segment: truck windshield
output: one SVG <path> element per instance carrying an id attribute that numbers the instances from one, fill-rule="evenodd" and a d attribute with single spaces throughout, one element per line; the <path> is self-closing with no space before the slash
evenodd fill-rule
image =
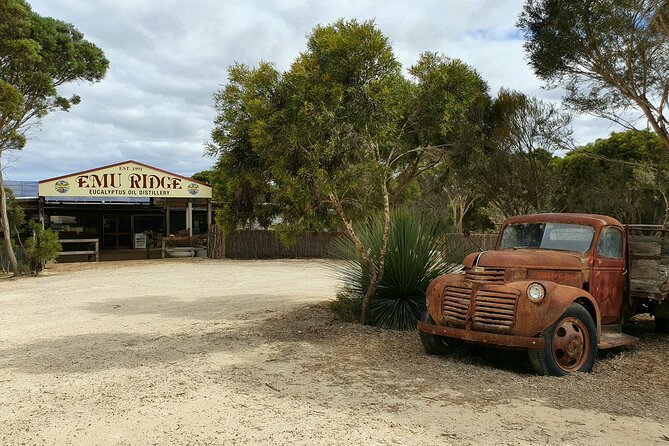
<path id="1" fill-rule="evenodd" d="M 499 249 L 543 249 L 567 251 L 584 252 L 589 250 L 594 234 L 594 228 L 586 225 L 544 222 L 538 223 L 526 223 L 510 224 L 505 227 L 501 239 Z"/>

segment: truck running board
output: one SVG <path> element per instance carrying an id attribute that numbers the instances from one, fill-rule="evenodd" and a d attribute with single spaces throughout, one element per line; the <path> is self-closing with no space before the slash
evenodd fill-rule
<path id="1" fill-rule="evenodd" d="M 637 343 L 641 340 L 637 337 L 625 334 L 618 331 L 611 331 L 606 329 L 606 327 L 602 327 L 601 337 L 597 348 L 601 350 L 625 346 L 629 346 Z"/>

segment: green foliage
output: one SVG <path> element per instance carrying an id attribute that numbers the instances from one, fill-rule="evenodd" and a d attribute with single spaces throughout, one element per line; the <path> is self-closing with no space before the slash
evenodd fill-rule
<path id="1" fill-rule="evenodd" d="M 477 181 L 474 187 L 488 205 L 487 211 L 492 220 L 497 223 L 510 216 L 528 213 L 559 211 L 557 204 L 561 183 L 559 172 L 555 165 L 554 151 L 572 147 L 571 130 L 571 115 L 552 104 L 528 97 L 521 93 L 502 89 L 493 104 L 489 120 L 490 126 L 490 133 L 487 139 L 485 156 L 478 159 L 472 169 L 478 178 L 485 178 L 487 181 Z"/>
<path id="2" fill-rule="evenodd" d="M 434 53 L 426 52 L 421 55 L 417 63 L 408 70 L 416 82 L 411 105 L 412 118 L 409 122 L 411 127 L 410 134 L 417 139 L 413 145 L 418 146 L 427 146 L 439 144 L 452 144 L 470 149 L 479 143 L 483 134 L 484 118 L 491 101 L 488 91 L 488 85 L 474 69 L 457 59 L 451 59 Z"/>
<path id="3" fill-rule="evenodd" d="M 3 124 L 0 134 L 0 153 L 5 150 L 22 148 L 25 143 L 24 128 L 30 121 L 39 119 L 54 109 L 67 110 L 81 99 L 75 95 L 69 99 L 58 95 L 58 87 L 68 82 L 79 81 L 97 82 L 103 78 L 109 64 L 101 50 L 83 38 L 82 34 L 72 25 L 47 17 L 42 17 L 32 11 L 29 5 L 23 0 L 6 0 L 0 3 L 0 56 L 0 120 Z"/>
<path id="4" fill-rule="evenodd" d="M 566 101 L 577 110 L 595 114 L 631 126 L 631 122 L 624 119 L 629 109 L 635 109 L 662 139 L 666 150 L 669 149 L 669 128 L 663 114 L 667 104 L 666 92 L 669 87 L 669 42 L 666 24 L 667 2 L 662 0 L 527 0 L 517 25 L 524 31 L 526 39 L 525 47 L 530 63 L 535 73 L 552 87 L 564 87 L 567 93 Z"/>
<path id="5" fill-rule="evenodd" d="M 257 68 L 250 68 L 241 64 L 235 64 L 228 69 L 228 84 L 215 95 L 215 104 L 218 114 L 212 134 L 212 142 L 208 147 L 209 154 L 218 155 L 218 160 L 210 176 L 215 196 L 223 205 L 217 214 L 217 225 L 228 233 L 256 219 L 262 227 L 267 227 L 276 213 L 273 206 L 269 204 L 273 201 L 272 193 L 275 189 L 269 166 L 272 161 L 265 149 L 266 144 L 271 144 L 273 135 L 267 127 L 274 113 L 280 74 L 271 64 L 263 63 Z"/>
<path id="6" fill-rule="evenodd" d="M 563 208 L 569 211 L 605 214 L 613 216 L 626 223 L 663 224 L 666 217 L 666 193 L 669 188 L 669 180 L 666 173 L 669 167 L 669 158 L 659 137 L 650 131 L 627 131 L 611 134 L 610 138 L 600 139 L 569 153 L 557 163 L 566 183 L 562 201 Z"/>
<path id="7" fill-rule="evenodd" d="M 337 293 L 335 299 L 329 303 L 330 308 L 339 318 L 345 322 L 351 322 L 351 323 L 359 321 L 361 314 L 362 300 L 362 296 L 354 292 L 350 288 L 346 287 Z"/>
<path id="8" fill-rule="evenodd" d="M 337 217 L 331 210 L 330 194 L 334 193 L 350 219 L 366 218 L 380 209 L 383 199 L 382 182 L 386 182 L 395 207 L 419 193 L 416 177 L 434 167 L 457 147 L 462 147 L 457 162 L 466 157 L 466 151 L 480 143 L 483 117 L 490 101 L 487 85 L 476 71 L 461 61 L 426 52 L 410 70 L 411 78 L 405 78 L 387 39 L 373 22 L 339 21 L 330 25 L 317 27 L 308 35 L 307 49 L 297 57 L 288 71 L 280 74 L 272 64 L 262 63 L 253 68 L 238 64 L 229 68 L 228 84 L 216 94 L 217 117 L 208 152 L 219 157 L 214 172 L 215 191 L 224 204 L 218 220 L 227 231 L 255 220 L 267 222 L 280 213 L 284 225 L 293 225 L 304 230 L 341 227 Z"/>
<path id="9" fill-rule="evenodd" d="M 345 208 L 349 218 L 368 214 L 369 209 L 378 210 L 381 205 L 381 185 L 389 174 L 380 160 L 386 159 L 396 144 L 401 114 L 400 105 L 406 82 L 401 75 L 400 67 L 386 38 L 372 22 L 345 21 L 341 20 L 331 25 L 316 27 L 309 36 L 306 51 L 298 56 L 288 72 L 284 74 L 281 87 L 283 102 L 280 106 L 276 122 L 278 134 L 266 151 L 272 161 L 270 169 L 278 187 L 274 195 L 281 205 L 281 213 L 285 222 L 319 221 L 328 225 L 333 224 L 332 216 L 328 210 L 330 194 L 334 193 Z"/>
<path id="10" fill-rule="evenodd" d="M 210 185 L 213 184 L 213 172 L 210 170 L 205 170 L 203 171 L 197 172 L 190 177 L 194 180 L 202 182 Z"/>
<path id="11" fill-rule="evenodd" d="M 26 259 L 26 265 L 30 273 L 35 275 L 42 271 L 43 267 L 47 262 L 55 260 L 60 252 L 62 251 L 62 247 L 58 239 L 58 233 L 48 229 L 44 229 L 38 224 L 34 222 L 30 222 L 30 227 L 33 232 L 33 236 L 27 239 L 24 244 Z"/>
<path id="12" fill-rule="evenodd" d="M 98 82 L 105 76 L 109 63 L 100 49 L 89 41 L 72 25 L 49 17 L 42 17 L 32 11 L 28 3 L 23 0 L 1 0 L 0 5 L 0 172 L 2 168 L 2 153 L 8 150 L 21 150 L 26 144 L 25 132 L 52 110 L 69 110 L 71 106 L 81 102 L 76 94 L 69 98 L 61 96 L 58 90 L 64 84 L 77 81 Z M 9 260 L 15 274 L 19 273 L 16 259 L 10 253 Z M 10 238 L 5 236 L 4 241 L 6 252 L 12 251 Z M 1 205 L 0 221 L 7 222 L 6 209 Z M 0 188 L 4 187 L 0 173 Z"/>
<path id="13" fill-rule="evenodd" d="M 25 213 L 18 203 L 11 189 L 5 187 L 5 191 L 7 203 L 7 211 L 9 223 L 11 230 L 15 232 L 18 229 L 25 223 Z M 2 228 L 0 224 L 0 231 L 2 231 Z"/>
<path id="14" fill-rule="evenodd" d="M 452 271 L 456 266 L 448 263 L 443 255 L 444 233 L 444 225 L 421 215 L 404 211 L 395 211 L 393 215 L 384 276 L 378 286 L 371 308 L 371 320 L 373 324 L 385 328 L 408 330 L 415 329 L 417 321 L 425 308 L 425 292 L 430 281 L 440 275 Z M 333 267 L 345 284 L 345 292 L 335 301 L 334 306 L 346 312 L 359 313 L 359 306 L 357 311 L 348 310 L 361 302 L 357 299 L 365 294 L 370 282 L 370 271 L 350 240 L 342 238 L 334 242 L 332 248 L 335 257 L 346 259 L 345 264 L 337 264 Z M 382 238 L 383 219 L 377 217 L 356 228 L 356 232 L 370 252 L 374 262 L 378 262 L 378 253 Z"/>

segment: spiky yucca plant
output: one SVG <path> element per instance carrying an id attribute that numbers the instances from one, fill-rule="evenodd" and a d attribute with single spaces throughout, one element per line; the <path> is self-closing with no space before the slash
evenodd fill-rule
<path id="1" fill-rule="evenodd" d="M 418 320 L 425 309 L 425 291 L 430 281 L 440 275 L 457 270 L 460 266 L 448 263 L 443 254 L 443 241 L 444 227 L 439 222 L 421 215 L 404 211 L 395 211 L 392 216 L 392 224 L 385 264 L 385 271 L 370 307 L 372 324 L 384 328 L 407 330 L 415 329 Z M 335 271 L 353 295 L 363 296 L 370 282 L 369 272 L 352 242 L 344 237 L 333 242 L 332 248 L 334 257 L 345 259 L 345 262 L 334 265 Z M 369 250 L 370 255 L 376 262 L 382 239 L 382 218 L 378 217 L 355 229 L 364 245 Z"/>

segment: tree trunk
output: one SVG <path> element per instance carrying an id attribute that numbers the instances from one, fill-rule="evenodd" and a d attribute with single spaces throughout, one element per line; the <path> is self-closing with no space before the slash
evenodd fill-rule
<path id="1" fill-rule="evenodd" d="M 6 194 L 4 188 L 4 182 L 2 172 L 2 166 L 0 163 L 0 222 L 3 229 L 3 234 L 4 244 L 7 254 L 10 266 L 10 268 L 15 276 L 18 276 L 20 273 L 17 260 L 11 243 L 11 234 L 7 211 L 7 207 Z"/>
<path id="2" fill-rule="evenodd" d="M 390 224 L 389 199 L 385 182 L 383 186 L 384 196 L 384 233 L 381 250 L 380 249 L 378 266 L 373 262 L 361 241 L 355 232 L 351 222 L 346 215 L 342 206 L 337 196 L 333 193 L 329 193 L 329 199 L 338 213 L 344 224 L 346 232 L 349 237 L 353 242 L 363 261 L 370 272 L 370 283 L 366 292 L 362 299 L 360 323 L 365 324 L 368 322 L 368 311 L 379 283 L 382 279 Z"/>
<path id="3" fill-rule="evenodd" d="M 378 269 L 373 272 L 370 276 L 370 284 L 362 302 L 361 315 L 360 321 L 363 325 L 368 323 L 368 311 L 379 283 L 383 280 L 385 265 L 385 260 L 390 232 L 391 220 L 389 198 L 386 181 L 384 180 L 382 184 L 383 201 L 384 207 L 383 212 L 384 222 L 382 244 L 379 254 L 378 263 Z"/>

